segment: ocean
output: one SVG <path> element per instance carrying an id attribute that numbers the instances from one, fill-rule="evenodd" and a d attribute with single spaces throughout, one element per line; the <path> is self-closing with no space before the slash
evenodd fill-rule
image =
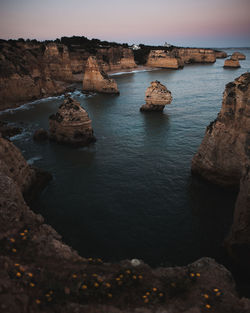
<path id="1" fill-rule="evenodd" d="M 236 194 L 219 189 L 191 176 L 191 161 L 204 136 L 206 126 L 215 119 L 221 107 L 222 95 L 226 84 L 250 69 L 250 49 L 223 49 L 230 54 L 236 51 L 242 51 L 247 57 L 238 69 L 223 69 L 224 59 L 217 59 L 215 64 L 187 65 L 181 70 L 158 70 L 116 74 L 112 77 L 117 81 L 120 92 L 120 96 L 98 94 L 88 97 L 80 92 L 81 85 L 72 95 L 87 111 L 91 119 L 97 142 L 89 147 L 76 149 L 51 142 L 38 143 L 33 141 L 32 136 L 35 130 L 42 127 L 48 130 L 48 117 L 55 112 L 63 100 L 63 96 L 39 100 L 26 104 L 19 108 L 1 113 L 0 118 L 22 127 L 23 133 L 12 138 L 13 142 L 20 148 L 29 163 L 53 173 L 53 179 L 34 204 L 34 210 L 42 214 L 46 222 L 53 226 L 63 237 L 64 241 L 86 257 L 99 257 L 107 261 L 117 261 L 129 258 L 138 258 L 153 266 L 166 265 L 184 265 L 202 256 L 210 256 L 220 260 L 223 256 L 222 243 L 231 226 Z M 163 112 L 143 113 L 138 110 L 144 102 L 146 88 L 155 80 L 159 80 L 172 92 L 173 100 L 171 104 L 166 106 Z"/>

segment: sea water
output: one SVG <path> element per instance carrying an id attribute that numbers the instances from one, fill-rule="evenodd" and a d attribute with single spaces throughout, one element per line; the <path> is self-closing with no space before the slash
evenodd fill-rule
<path id="1" fill-rule="evenodd" d="M 35 203 L 34 209 L 45 217 L 46 222 L 50 224 L 63 236 L 63 240 L 79 251 L 82 256 L 91 257 L 100 257 L 107 261 L 117 261 L 128 258 L 139 258 L 152 265 L 186 264 L 202 256 L 211 256 L 219 259 L 222 254 L 222 242 L 230 228 L 235 200 L 235 194 L 215 188 L 191 176 L 191 161 L 204 136 L 206 126 L 215 119 L 221 107 L 222 95 L 226 84 L 250 69 L 250 50 L 241 50 L 248 58 L 241 62 L 241 69 L 223 69 L 224 59 L 218 59 L 215 64 L 199 65 L 186 65 L 183 70 L 160 70 L 125 73 L 112 77 L 117 81 L 120 92 L 120 96 L 98 94 L 88 97 L 77 90 L 72 95 L 87 111 L 91 119 L 97 142 L 90 147 L 76 149 L 51 142 L 38 143 L 31 140 L 34 131 L 42 127 L 48 130 L 48 117 L 55 112 L 63 100 L 63 96 L 38 100 L 14 110 L 9 110 L 1 114 L 1 118 L 22 127 L 23 133 L 13 138 L 13 142 L 20 148 L 29 163 L 53 173 L 53 179 Z M 144 103 L 145 91 L 153 80 L 159 80 L 172 92 L 173 100 L 171 104 L 166 106 L 163 113 L 140 113 L 139 108 Z M 228 49 L 229 54 L 235 51 Z"/>

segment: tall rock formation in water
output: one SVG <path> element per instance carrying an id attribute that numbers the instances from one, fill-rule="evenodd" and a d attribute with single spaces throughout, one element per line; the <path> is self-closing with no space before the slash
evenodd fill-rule
<path id="1" fill-rule="evenodd" d="M 211 182 L 222 186 L 231 187 L 238 186 L 244 169 L 249 162 L 250 154 L 250 107 L 249 103 L 250 97 L 250 73 L 245 73 L 238 78 L 233 82 L 227 84 L 224 92 L 221 111 L 215 121 L 211 123 L 206 130 L 205 136 L 198 151 L 195 155 L 192 161 L 192 172 L 201 176 Z"/>
<path id="2" fill-rule="evenodd" d="M 190 48 L 177 48 L 173 50 L 173 53 L 176 53 L 181 60 L 186 64 L 193 63 L 214 63 L 216 60 L 216 54 L 214 50 L 210 49 Z"/>
<path id="3" fill-rule="evenodd" d="M 95 141 L 95 138 L 93 134 L 93 130 L 91 125 L 91 121 L 88 116 L 87 112 L 80 106 L 80 103 L 66 95 L 66 98 L 63 103 L 59 108 L 58 112 L 50 116 L 49 123 L 49 138 L 59 143 L 72 145 L 77 147 L 80 146 L 85 146 Z"/>
<path id="4" fill-rule="evenodd" d="M 116 82 L 112 79 L 102 70 L 100 68 L 97 61 L 96 57 L 92 56 L 91 55 L 88 59 L 87 64 L 85 70 L 83 81 L 83 90 L 88 91 L 95 91 L 103 93 L 106 93 L 119 94 L 118 88 Z"/>
<path id="5" fill-rule="evenodd" d="M 162 68 L 177 69 L 182 68 L 184 64 L 180 58 L 176 56 L 171 52 L 163 50 L 151 50 L 149 55 L 148 58 L 146 65 L 150 67 L 157 67 Z"/>
<path id="6" fill-rule="evenodd" d="M 146 105 L 145 103 L 140 109 L 140 111 L 163 111 L 163 110 L 166 105 L 171 103 L 172 99 L 171 92 L 162 84 L 158 81 L 157 80 L 150 83 L 152 84 L 147 88 L 145 96 Z"/>

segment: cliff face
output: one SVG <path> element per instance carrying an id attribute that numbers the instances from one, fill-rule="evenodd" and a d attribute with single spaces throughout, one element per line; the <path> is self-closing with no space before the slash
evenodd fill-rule
<path id="1" fill-rule="evenodd" d="M 147 88 L 146 92 L 145 97 L 146 104 L 141 107 L 140 110 L 143 111 L 163 111 L 165 105 L 170 104 L 172 100 L 171 92 L 162 84 L 158 81 L 151 82 L 151 85 Z"/>
<path id="2" fill-rule="evenodd" d="M 215 54 L 216 58 L 226 58 L 227 57 L 227 53 L 223 51 L 221 51 L 215 50 Z"/>
<path id="3" fill-rule="evenodd" d="M 242 172 L 249 160 L 250 156 L 250 108 L 249 104 L 250 94 L 250 73 L 245 73 L 238 78 L 233 82 L 227 84 L 224 92 L 221 110 L 216 120 L 209 125 L 206 130 L 205 136 L 198 151 L 192 161 L 192 172 L 198 174 L 213 183 L 224 186 L 238 186 L 242 175 Z"/>
<path id="4" fill-rule="evenodd" d="M 249 312 L 250 303 L 248 299 L 239 299 L 232 276 L 228 270 L 210 258 L 203 258 L 187 266 L 152 269 L 141 261 L 132 261 L 126 260 L 119 263 L 105 263 L 99 258 L 91 258 L 87 259 L 79 256 L 75 251 L 61 241 L 60 235 L 50 226 L 44 223 L 42 216 L 34 213 L 26 204 L 21 193 L 19 186 L 0 163 L 0 295 L 0 313 L 55 312 L 65 313 L 80 312 L 105 313 L 172 312 L 195 313 L 211 310 L 220 313 Z M 19 155 L 20 151 L 15 150 Z M 0 146 L 4 143 L 0 141 Z"/>
<path id="5" fill-rule="evenodd" d="M 185 64 L 194 63 L 214 63 L 216 60 L 216 54 L 214 50 L 210 49 L 189 48 L 181 48 L 176 50 L 177 55 L 178 55 Z"/>
<path id="6" fill-rule="evenodd" d="M 10 43 L 6 41 L 0 41 L 0 110 L 14 106 L 19 103 L 53 95 L 62 94 L 67 90 L 68 83 L 77 81 L 81 81 L 82 77 L 79 79 L 76 74 L 83 74 L 85 70 L 90 52 L 84 49 L 76 49 L 70 52 L 65 45 L 56 43 L 46 43 L 48 44 L 38 43 L 34 44 L 30 43 L 22 43 L 18 42 Z M 110 71 L 136 67 L 132 50 L 124 47 L 112 47 L 110 48 L 102 48 L 98 49 L 94 52 L 97 58 L 97 62 L 101 70 Z"/>
<path id="7" fill-rule="evenodd" d="M 98 64 L 96 57 L 92 56 L 91 55 L 88 59 L 85 70 L 83 81 L 83 90 L 88 91 L 95 91 L 103 93 L 112 93 L 117 94 L 119 93 L 118 88 L 116 82 L 107 75 L 103 70 L 101 70 Z"/>
<path id="8" fill-rule="evenodd" d="M 50 139 L 58 142 L 59 143 L 67 144 L 75 146 L 84 146 L 89 144 L 95 141 L 95 138 L 93 134 L 93 130 L 91 125 L 91 121 L 88 116 L 87 112 L 80 106 L 80 103 L 66 95 L 66 98 L 56 114 L 51 116 L 49 122 L 49 135 Z"/>
<path id="9" fill-rule="evenodd" d="M 180 58 L 175 56 L 172 52 L 161 50 L 151 50 L 149 55 L 148 58 L 146 65 L 150 67 L 155 67 L 164 68 L 177 69 L 182 68 L 184 64 Z"/>
<path id="10" fill-rule="evenodd" d="M 240 190 L 237 199 L 234 214 L 234 218 L 233 223 L 229 237 L 226 240 L 226 244 L 229 254 L 234 261 L 238 264 L 244 267 L 249 270 L 250 248 L 250 163 L 244 171 L 240 184 Z"/>

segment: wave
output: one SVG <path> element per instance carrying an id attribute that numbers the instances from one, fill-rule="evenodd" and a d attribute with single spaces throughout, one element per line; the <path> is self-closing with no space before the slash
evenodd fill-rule
<path id="1" fill-rule="evenodd" d="M 35 162 L 42 159 L 42 156 L 37 156 L 33 157 L 27 160 L 27 162 L 29 165 L 33 165 L 34 163 Z"/>
<path id="2" fill-rule="evenodd" d="M 157 70 L 160 68 L 151 68 L 149 69 L 141 69 L 129 71 L 120 72 L 109 74 L 109 76 L 115 76 L 127 74 L 131 74 L 136 73 L 145 72 Z"/>

